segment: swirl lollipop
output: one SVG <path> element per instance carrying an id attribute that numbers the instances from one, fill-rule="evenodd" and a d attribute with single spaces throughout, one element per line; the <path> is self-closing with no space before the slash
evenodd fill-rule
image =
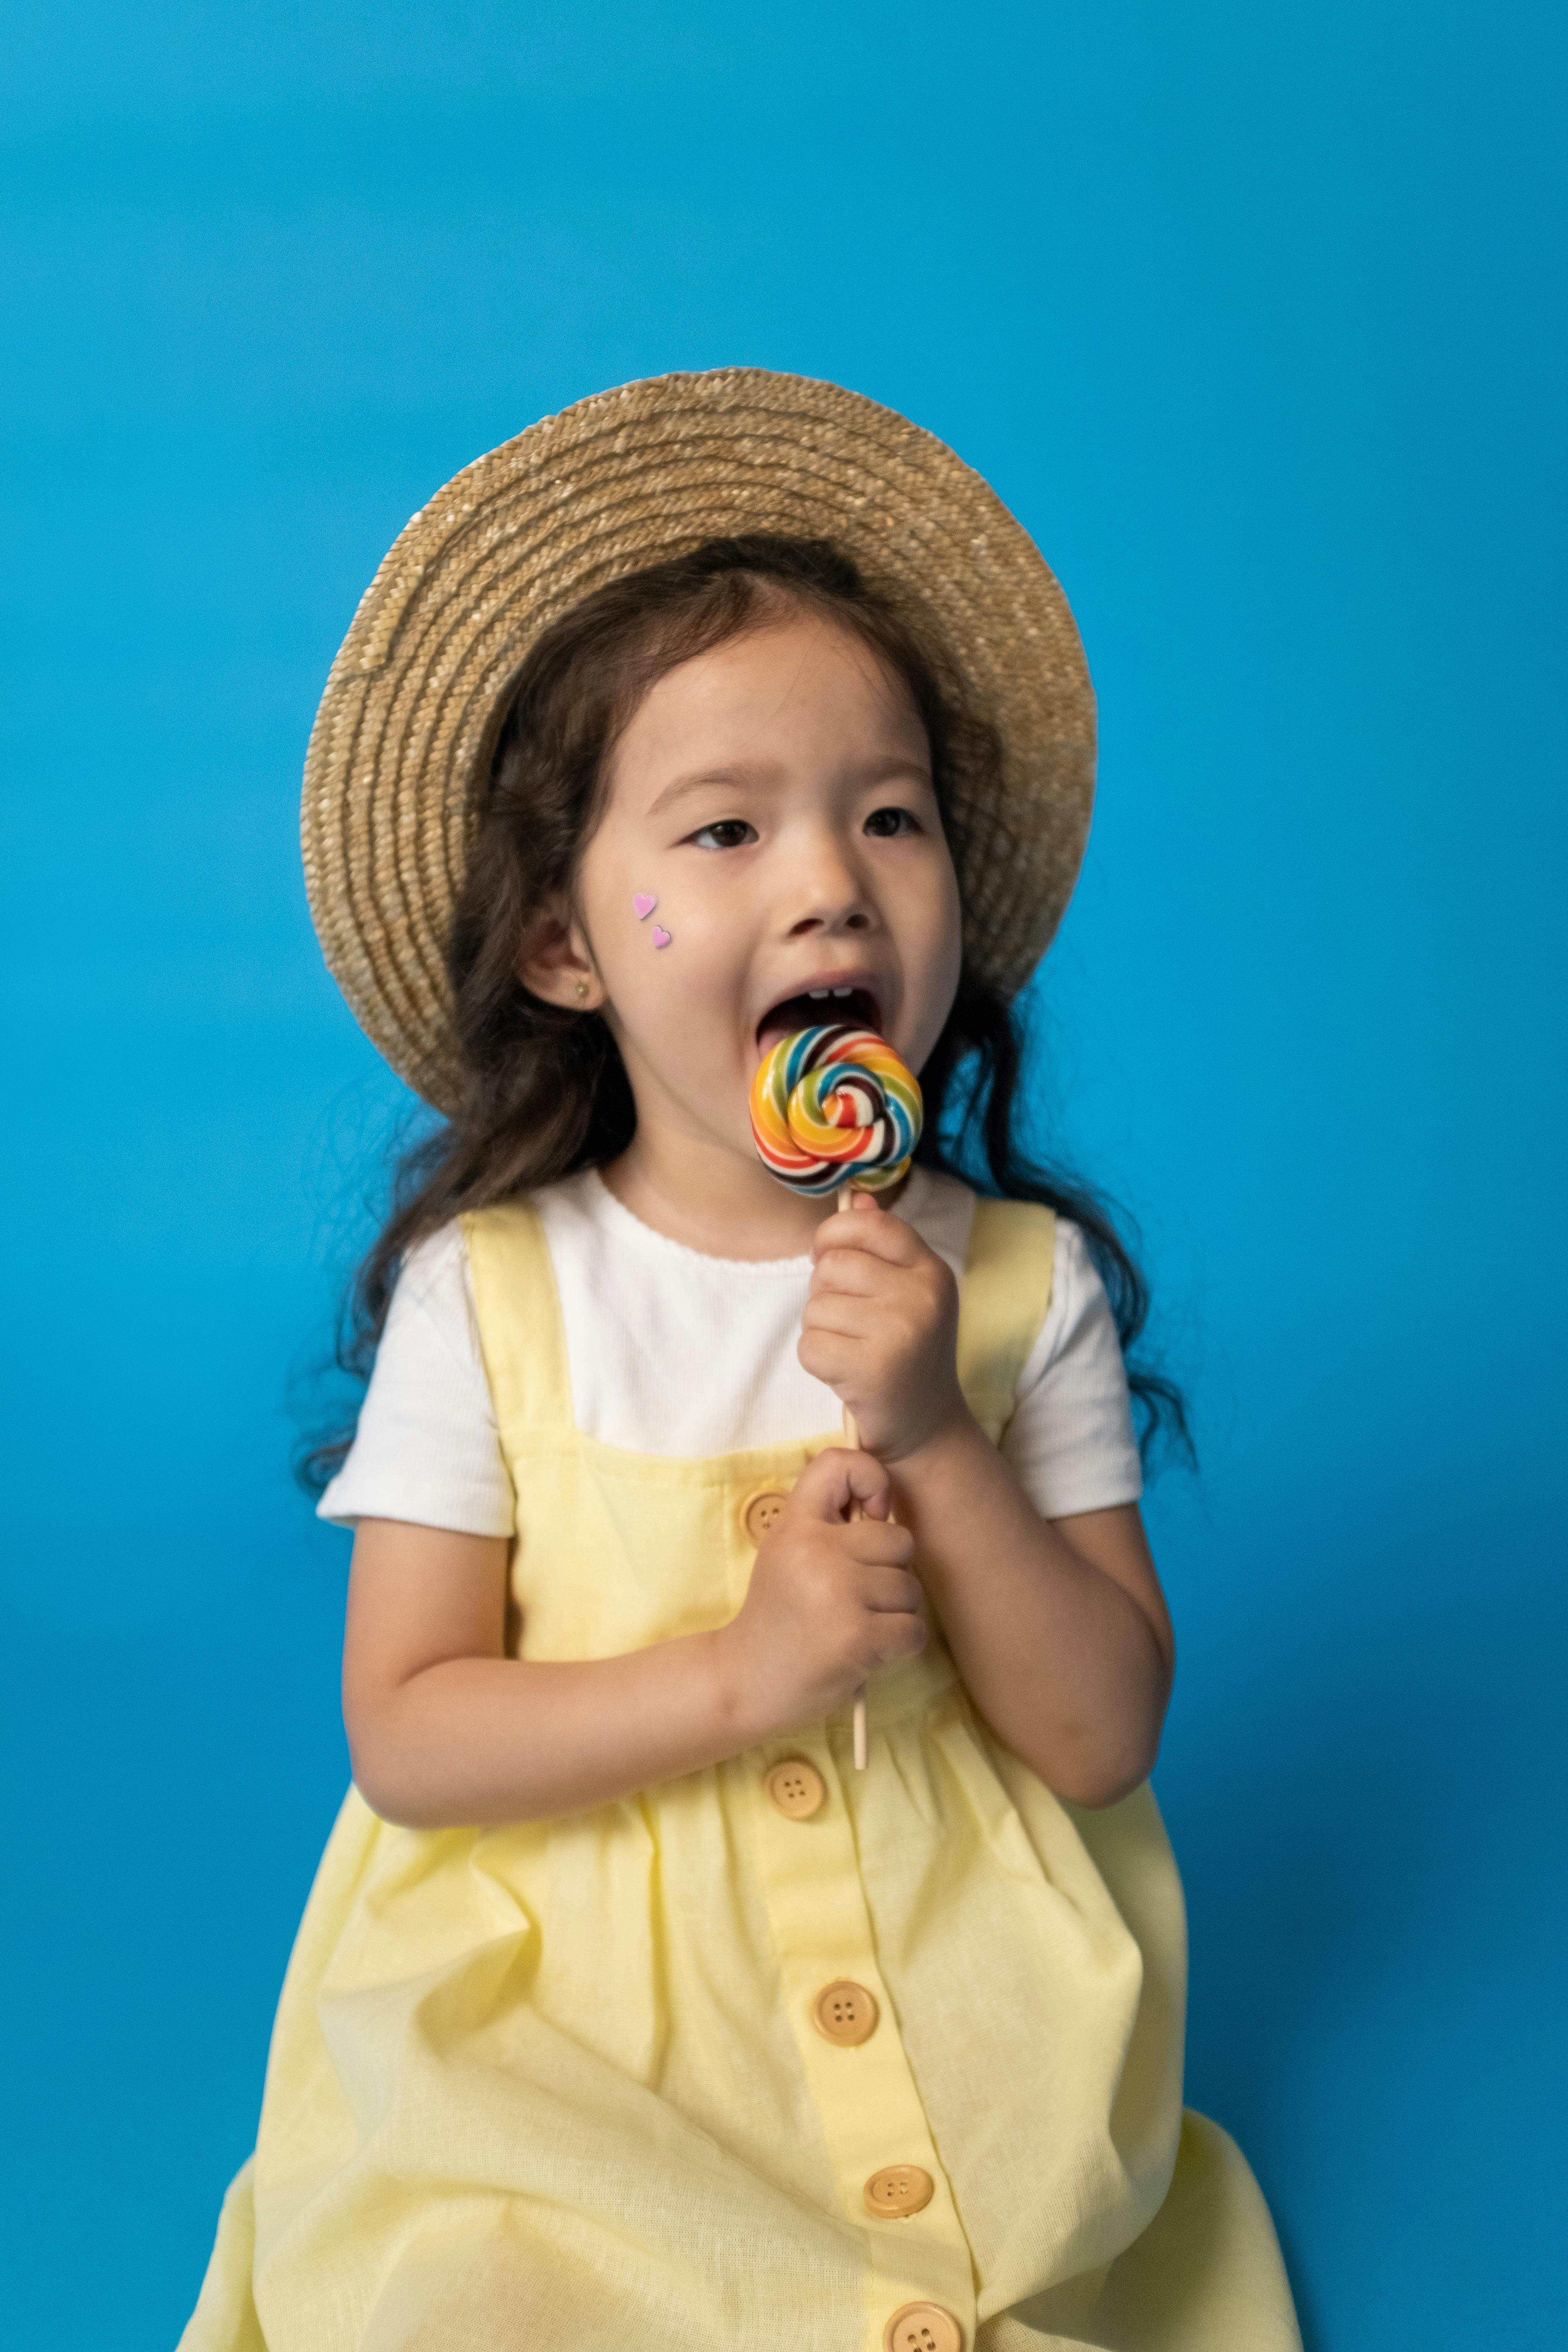
<path id="1" fill-rule="evenodd" d="M 806 1029 L 782 1039 L 763 1059 L 753 1079 L 750 1096 L 753 1138 L 764 1166 L 786 1186 L 809 1195 L 822 1195 L 847 1187 L 879 1192 L 898 1182 L 907 1172 L 923 1122 L 919 1082 L 883 1039 L 868 1030 L 841 1024 Z"/>
<path id="2" fill-rule="evenodd" d="M 852 1189 L 877 1191 L 892 1186 L 906 1174 L 921 1129 L 923 1110 L 920 1087 L 914 1076 L 877 1034 L 846 1024 L 809 1028 L 784 1038 L 762 1059 L 751 1088 L 753 1140 L 763 1163 L 781 1182 L 803 1193 L 818 1196 L 837 1191 L 840 1210 L 850 1209 Z M 853 1750 L 855 1768 L 864 1769 L 867 1759 L 865 1686 L 854 1696 Z M 854 1419 L 846 1410 L 843 1429 L 847 1445 L 859 1445 Z"/>

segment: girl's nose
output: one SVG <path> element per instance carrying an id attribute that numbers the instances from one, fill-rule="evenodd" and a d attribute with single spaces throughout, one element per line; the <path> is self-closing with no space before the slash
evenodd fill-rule
<path id="1" fill-rule="evenodd" d="M 805 937 L 815 931 L 856 933 L 873 928 L 874 912 L 854 864 L 837 843 L 818 843 L 795 892 L 796 913 L 789 927 L 790 937 Z"/>

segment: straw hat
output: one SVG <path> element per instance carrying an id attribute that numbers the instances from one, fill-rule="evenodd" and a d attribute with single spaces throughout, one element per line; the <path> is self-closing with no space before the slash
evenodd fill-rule
<path id="1" fill-rule="evenodd" d="M 1006 751 L 998 806 L 962 809 L 966 946 L 976 969 L 1011 995 L 1048 945 L 1075 881 L 1089 825 L 1094 772 L 1094 705 L 1080 643 L 1065 596 L 1032 541 L 984 481 L 940 441 L 891 411 L 832 384 L 752 368 L 649 379 L 595 395 L 540 422 L 459 472 L 403 530 L 363 596 L 329 677 L 308 748 L 301 815 L 309 901 L 326 959 L 360 1024 L 395 1069 L 434 1105 L 453 1108 L 462 1089 L 449 1039 L 445 952 L 476 804 L 514 681 L 538 635 L 594 588 L 718 537 L 761 531 L 832 539 L 939 640 L 968 682 L 974 708 L 998 728 Z"/>

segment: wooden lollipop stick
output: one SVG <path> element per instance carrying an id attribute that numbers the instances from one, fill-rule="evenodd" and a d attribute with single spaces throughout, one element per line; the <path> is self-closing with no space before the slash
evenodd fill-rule
<path id="1" fill-rule="evenodd" d="M 862 1771 L 867 1766 L 866 1687 L 863 1684 L 855 1695 L 853 1708 L 853 1758 L 855 1769 Z M 860 1450 L 858 1430 L 852 1414 L 846 1407 L 843 1417 L 845 1445 L 853 1450 Z M 837 1200 L 837 1210 L 844 1213 L 852 1210 L 852 1187 L 847 1183 L 839 1189 Z M 863 1516 L 858 1505 L 851 1515 L 857 1517 Z"/>

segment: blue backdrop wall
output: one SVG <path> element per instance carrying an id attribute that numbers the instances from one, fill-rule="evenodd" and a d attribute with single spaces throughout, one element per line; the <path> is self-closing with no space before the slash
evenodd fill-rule
<path id="1" fill-rule="evenodd" d="M 1163 1480 L 1149 1506 L 1184 1651 L 1159 1782 L 1194 1916 L 1190 2095 L 1241 2137 L 1277 2212 L 1313 2352 L 1562 2341 L 1563 1108 L 1563 16 L 1518 0 L 933 7 L 921 0 L 367 5 L 361 0 L 14 0 L 1 115 L 5 811 L 7 1587 L 5 2307 L 19 2344 L 169 2347 L 193 2303 L 225 2182 L 250 2147 L 270 2016 L 299 1910 L 347 1774 L 335 1690 L 346 1539 L 315 1526 L 288 1480 L 291 1398 L 321 1343 L 400 1097 L 341 1004 L 315 953 L 297 864 L 296 783 L 315 698 L 359 593 L 404 519 L 464 461 L 584 392 L 663 369 L 747 361 L 841 380 L 930 425 L 993 479 L 1064 579 L 1102 702 L 1101 799 L 1082 887 L 1034 997 L 1037 1118 L 1141 1219 L 1165 1356 L 1194 1394 L 1204 1477 Z"/>

